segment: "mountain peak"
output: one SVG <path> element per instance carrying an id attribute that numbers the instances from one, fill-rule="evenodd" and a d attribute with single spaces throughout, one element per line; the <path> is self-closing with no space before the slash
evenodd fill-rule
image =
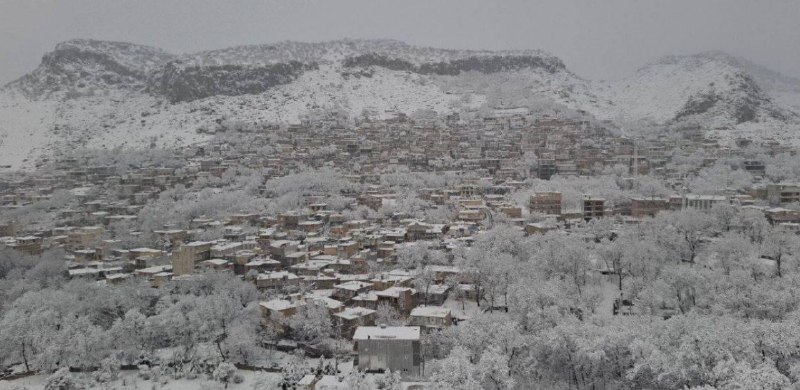
<path id="1" fill-rule="evenodd" d="M 778 72 L 740 56 L 733 55 L 724 51 L 712 50 L 686 55 L 673 55 L 665 56 L 640 68 L 637 72 L 647 72 L 656 67 L 665 66 L 675 66 L 684 68 L 688 70 L 695 70 L 704 66 L 719 66 L 718 71 L 736 72 L 752 78 L 760 88 L 769 91 L 787 91 L 800 92 L 800 79 Z"/>
<path id="2" fill-rule="evenodd" d="M 157 48 L 129 43 L 83 39 L 72 39 L 57 44 L 53 50 L 44 55 L 40 64 L 34 71 L 8 84 L 5 88 L 15 88 L 30 97 L 40 97 L 60 92 L 72 92 L 99 87 L 112 87 L 141 89 L 148 73 L 175 57 L 175 56 Z"/>

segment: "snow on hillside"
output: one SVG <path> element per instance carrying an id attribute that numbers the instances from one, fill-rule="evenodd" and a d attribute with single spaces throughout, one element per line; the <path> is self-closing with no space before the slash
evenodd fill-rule
<path id="1" fill-rule="evenodd" d="M 711 51 L 693 55 L 687 57 L 703 58 L 725 63 L 743 71 L 754 78 L 760 87 L 769 92 L 780 91 L 790 91 L 800 93 L 800 79 L 783 74 L 753 62 L 744 58 L 733 56 L 724 52 L 718 51 Z"/>
<path id="2" fill-rule="evenodd" d="M 56 99 L 94 93 L 98 90 L 117 89 L 128 89 L 137 90 L 142 89 L 147 75 L 174 57 L 160 49 L 127 43 L 77 39 L 58 44 L 54 50 L 44 55 L 39 66 L 28 74 L 8 84 L 7 87 L 24 94 L 28 97 L 39 99 L 45 98 Z"/>
<path id="3" fill-rule="evenodd" d="M 800 112 L 800 81 L 762 67 L 751 62 L 718 52 L 710 52 L 686 56 L 669 56 L 644 66 L 628 78 L 612 82 L 589 82 L 581 97 L 572 101 L 562 99 L 568 106 L 586 111 L 601 119 L 611 120 L 620 123 L 634 123 L 644 121 L 659 124 L 674 124 L 683 122 L 699 124 L 708 131 L 707 135 L 715 138 L 726 144 L 732 144 L 736 138 L 769 139 L 800 145 L 800 121 L 796 113 Z"/>
<path id="4" fill-rule="evenodd" d="M 646 121 L 662 124 L 696 123 L 727 140 L 740 136 L 798 142 L 798 116 L 791 111 L 800 112 L 800 81 L 740 59 L 716 52 L 665 58 L 645 66 L 629 78 L 613 82 L 585 81 L 568 70 L 559 59 L 539 51 L 471 51 L 414 47 L 398 41 L 376 40 L 346 40 L 318 43 L 283 42 L 275 44 L 246 46 L 175 56 L 156 48 L 117 42 L 74 40 L 59 44 L 34 71 L 0 91 L 0 164 L 29 169 L 37 158 L 64 148 L 86 147 L 113 148 L 176 147 L 206 141 L 210 136 L 196 133 L 198 128 L 211 126 L 221 118 L 249 121 L 296 123 L 308 112 L 331 110 L 346 112 L 352 119 L 366 113 L 379 118 L 429 109 L 443 114 L 488 106 L 553 105 L 583 111 L 600 118 L 623 123 Z"/>
<path id="5" fill-rule="evenodd" d="M 147 148 L 153 146 L 171 148 L 207 141 L 211 136 L 197 133 L 197 128 L 213 126 L 215 120 L 223 117 L 246 121 L 297 123 L 303 115 L 315 110 L 341 110 L 353 117 L 361 116 L 365 111 L 378 118 L 394 117 L 398 112 L 412 113 L 419 110 L 434 110 L 441 113 L 451 112 L 455 107 L 476 108 L 485 102 L 484 96 L 468 94 L 448 94 L 421 75 L 377 69 L 371 77 L 344 76 L 333 65 L 325 65 L 314 71 L 307 72 L 294 82 L 258 95 L 217 96 L 190 102 L 171 104 L 160 98 L 137 92 L 111 91 L 97 95 L 58 100 L 45 99 L 32 100 L 8 91 L 0 93 L 0 117 L 10 119 L 0 122 L 0 165 L 10 165 L 17 169 L 32 168 L 36 158 L 69 148 Z"/>
<path id="6" fill-rule="evenodd" d="M 156 98 L 146 95 L 132 94 L 107 97 L 93 97 L 67 101 L 61 105 L 56 119 L 61 126 L 74 133 L 69 137 L 72 145 L 94 148 L 145 148 L 153 146 L 172 148 L 205 141 L 209 137 L 195 132 L 199 126 L 212 120 L 210 115 L 203 113 L 191 113 L 187 107 L 181 105 L 171 106 Z"/>
<path id="7" fill-rule="evenodd" d="M 322 65 L 317 69 L 304 72 L 300 77 L 289 84 L 278 86 L 262 94 L 211 97 L 190 102 L 171 104 L 165 103 L 149 111 L 156 112 L 148 121 L 164 126 L 195 129 L 201 125 L 210 123 L 212 119 L 223 117 L 246 121 L 256 121 L 282 123 L 298 123 L 303 115 L 316 110 L 338 110 L 346 112 L 350 117 L 360 116 L 366 110 L 380 118 L 394 117 L 398 112 L 410 113 L 428 109 L 443 113 L 451 112 L 455 107 L 476 108 L 485 102 L 484 96 L 468 94 L 448 94 L 423 76 L 411 73 L 376 69 L 371 77 L 344 75 L 336 65 Z M 132 111 L 147 110 L 147 104 L 156 104 L 156 99 L 143 97 L 132 101 L 143 106 Z"/>
<path id="8" fill-rule="evenodd" d="M 240 46 L 183 55 L 178 58 L 180 62 L 189 66 L 203 66 L 232 64 L 246 65 L 294 61 L 309 62 L 339 62 L 346 58 L 370 53 L 398 58 L 417 64 L 455 60 L 474 56 L 479 57 L 502 55 L 520 56 L 525 55 L 531 56 L 552 57 L 549 53 L 537 50 L 490 51 L 486 50 L 459 50 L 412 46 L 398 40 L 377 40 L 344 39 L 335 41 L 310 43 L 306 42 L 287 41 L 270 44 Z"/>
<path id="9" fill-rule="evenodd" d="M 718 56 L 738 66 L 752 76 L 756 81 L 772 98 L 776 105 L 788 108 L 795 112 L 800 113 L 800 79 L 782 74 L 748 60 L 742 58 L 734 57 L 722 53 Z"/>
<path id="10" fill-rule="evenodd" d="M 736 76 L 739 70 L 731 65 L 708 58 L 688 57 L 670 57 L 663 60 L 646 66 L 637 71 L 634 76 L 616 82 L 595 84 L 598 95 L 615 103 L 610 109 L 598 110 L 594 113 L 602 119 L 649 120 L 658 123 L 664 123 L 676 118 L 689 99 L 700 93 L 713 91 L 720 94 L 729 93 L 738 88 Z"/>
<path id="11" fill-rule="evenodd" d="M 33 163 L 28 157 L 45 154 L 51 151 L 46 147 L 52 136 L 50 132 L 52 128 L 53 119 L 58 103 L 53 101 L 32 101 L 19 94 L 7 92 L 0 92 L 0 143 L 0 166 L 11 166 L 12 168 L 31 167 Z"/>
<path id="12" fill-rule="evenodd" d="M 773 91 L 770 93 L 774 100 L 777 105 L 791 109 L 792 111 L 800 113 L 800 90 L 798 91 Z"/>
<path id="13" fill-rule="evenodd" d="M 130 69 L 145 73 L 153 70 L 166 62 L 175 58 L 175 56 L 159 48 L 123 42 L 104 41 L 85 39 L 73 39 L 58 44 L 55 49 L 55 52 L 72 50 L 74 51 L 88 53 L 99 53 L 107 55 L 116 62 Z"/>
<path id="14" fill-rule="evenodd" d="M 348 112 L 351 117 L 360 116 L 366 109 L 380 119 L 394 116 L 397 112 L 412 113 L 418 110 L 432 110 L 442 113 L 453 111 L 454 107 L 461 105 L 461 94 L 448 94 L 422 76 L 415 74 L 377 69 L 371 77 L 342 76 L 335 66 L 325 65 L 316 71 L 306 72 L 298 80 L 259 97 L 267 100 L 268 111 L 261 113 L 264 120 L 274 121 L 297 122 L 301 115 L 313 109 L 339 109 Z M 484 101 L 484 97 L 467 94 L 463 101 L 466 108 L 478 108 Z"/>
<path id="15" fill-rule="evenodd" d="M 186 107 L 176 106 L 165 110 L 158 108 L 158 99 L 145 95 L 137 94 L 116 96 L 108 95 L 70 99 L 62 101 L 48 100 L 31 100 L 18 94 L 5 91 L 0 93 L 0 146 L 0 165 L 10 166 L 14 169 L 31 169 L 39 157 L 50 155 L 55 152 L 79 147 L 98 148 L 147 148 L 153 146 L 170 148 L 205 141 L 208 136 L 196 134 L 196 130 L 200 123 L 205 123 L 211 119 L 195 113 L 188 113 Z"/>

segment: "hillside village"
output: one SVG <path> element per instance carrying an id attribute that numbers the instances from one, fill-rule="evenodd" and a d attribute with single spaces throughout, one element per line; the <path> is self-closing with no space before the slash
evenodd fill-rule
<path id="1" fill-rule="evenodd" d="M 0 239 L 6 256 L 19 257 L 17 280 L 38 280 L 36 289 L 8 282 L 2 288 L 6 314 L 27 291 L 72 285 L 66 296 L 78 299 L 81 313 L 103 313 L 67 333 L 59 329 L 43 332 L 46 342 L 23 331 L 51 325 L 6 315 L 0 323 L 4 330 L 0 363 L 10 377 L 65 368 L 89 372 L 108 365 L 112 355 L 119 366 L 161 368 L 164 377 L 184 364 L 228 383 L 236 374 L 221 374 L 218 365 L 274 373 L 276 386 L 298 389 L 346 389 L 371 379 L 373 388 L 395 381 L 406 389 L 427 389 L 445 383 L 457 389 L 473 378 L 486 388 L 527 388 L 525 370 L 536 360 L 537 379 L 586 389 L 605 380 L 672 381 L 644 372 L 622 375 L 613 362 L 595 361 L 569 346 L 533 338 L 512 347 L 505 338 L 525 339 L 530 332 L 555 332 L 578 343 L 582 336 L 559 327 L 558 323 L 614 326 L 634 318 L 687 318 L 679 326 L 702 330 L 702 319 L 686 313 L 724 314 L 736 330 L 750 325 L 740 318 L 779 321 L 798 305 L 793 298 L 772 298 L 782 309 L 757 308 L 759 298 L 743 292 L 736 278 L 749 278 L 784 294 L 798 292 L 782 280 L 795 280 L 800 239 L 800 169 L 795 149 L 778 141 L 741 139 L 733 145 L 720 144 L 698 127 L 658 129 L 629 136 L 614 124 L 556 112 L 545 114 L 522 107 L 498 107 L 466 120 L 458 115 L 364 115 L 353 122 L 331 112 L 288 125 L 219 121 L 215 128 L 200 128 L 212 141 L 178 149 L 108 150 L 74 149 L 40 160 L 36 171 L 3 173 L 0 182 Z M 179 330 L 133 346 L 93 345 L 83 356 L 55 358 L 45 345 L 86 332 L 138 332 L 159 321 L 173 307 L 190 319 L 198 309 L 198 322 L 175 323 Z M 480 374 L 482 365 L 499 364 L 490 374 L 459 376 L 447 370 L 462 360 Z M 790 352 L 767 352 L 780 370 L 800 355 L 795 343 Z M 191 295 L 226 297 L 209 299 L 214 315 L 179 300 Z M 153 301 L 130 303 L 120 295 L 134 292 Z M 180 338 L 180 327 L 193 327 L 192 341 Z M 256 314 L 252 323 L 235 322 L 246 312 Z M 470 344 L 476 332 L 495 328 L 488 334 Z M 694 384 L 698 380 L 685 378 L 673 383 Z M 732 293 L 705 294 L 711 288 Z M 4 276 L 15 267 L 4 264 Z"/>

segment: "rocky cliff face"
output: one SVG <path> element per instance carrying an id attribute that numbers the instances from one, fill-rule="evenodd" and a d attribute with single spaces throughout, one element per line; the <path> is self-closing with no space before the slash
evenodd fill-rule
<path id="1" fill-rule="evenodd" d="M 367 67 L 374 66 L 397 71 L 407 71 L 427 75 L 447 75 L 454 76 L 466 72 L 474 71 L 484 73 L 493 73 L 515 71 L 526 69 L 536 69 L 551 73 L 566 71 L 566 67 L 558 58 L 554 57 L 523 55 L 504 55 L 474 56 L 444 61 L 416 64 L 411 61 L 387 56 L 375 53 L 369 53 L 353 57 L 346 58 L 342 63 L 345 68 Z"/>
<path id="2" fill-rule="evenodd" d="M 137 90 L 144 88 L 148 74 L 175 57 L 160 49 L 127 43 L 89 40 L 71 40 L 57 45 L 54 51 L 45 54 L 39 67 L 29 74 L 9 84 L 9 87 L 20 90 L 29 97 L 38 98 L 47 97 L 54 93 L 75 94 L 94 89 L 115 88 Z"/>
<path id="3" fill-rule="evenodd" d="M 792 120 L 797 117 L 791 110 L 776 103 L 771 88 L 760 85 L 758 75 L 752 73 L 734 58 L 718 52 L 711 52 L 687 56 L 669 56 L 644 66 L 629 78 L 597 87 L 596 93 L 605 100 L 613 102 L 613 107 L 608 108 L 610 118 L 623 118 L 629 120 L 645 119 L 657 123 L 690 122 L 711 128 L 733 127 L 740 124 Z"/>
<path id="4" fill-rule="evenodd" d="M 237 65 L 197 66 L 183 67 L 180 63 L 170 62 L 150 77 L 148 91 L 165 96 L 172 102 L 191 101 L 219 95 L 226 96 L 235 96 L 249 94 L 260 94 L 276 86 L 290 83 L 306 70 L 314 69 L 318 66 L 314 63 L 306 64 L 295 61 L 283 63 L 256 65 Z"/>
<path id="5" fill-rule="evenodd" d="M 771 100 L 749 75 L 738 73 L 729 76 L 729 82 L 727 90 L 718 91 L 712 86 L 707 90 L 697 92 L 690 96 L 682 108 L 676 114 L 675 119 L 680 120 L 708 116 L 726 117 L 737 124 L 756 121 L 762 117 L 766 117 L 781 120 L 786 120 L 789 113 L 774 107 Z"/>

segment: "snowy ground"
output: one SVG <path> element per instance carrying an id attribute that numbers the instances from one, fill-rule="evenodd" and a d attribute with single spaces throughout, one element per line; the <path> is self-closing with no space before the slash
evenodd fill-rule
<path id="1" fill-rule="evenodd" d="M 48 100 L 30 100 L 17 94 L 0 91 L 0 166 L 10 166 L 14 169 L 32 169 L 38 157 L 50 155 L 54 152 L 82 147 L 111 149 L 116 147 L 140 149 L 156 146 L 164 148 L 173 148 L 205 141 L 209 136 L 197 134 L 196 129 L 202 124 L 211 121 L 211 117 L 203 113 L 190 113 L 189 108 L 181 105 L 163 107 L 157 99 L 144 95 L 117 95 L 113 94 L 62 101 Z"/>
<path id="2" fill-rule="evenodd" d="M 35 104 L 18 95 L 0 93 L 0 165 L 10 165 L 16 168 L 24 165 L 30 154 L 43 154 L 48 152 L 46 146 L 50 141 L 52 125 L 57 103 L 45 101 Z"/>
<path id="3" fill-rule="evenodd" d="M 221 383 L 205 379 L 196 379 L 192 380 L 184 379 L 168 379 L 166 383 L 143 379 L 138 376 L 136 371 L 123 371 L 118 380 L 107 383 L 95 383 L 92 388 L 99 389 L 153 390 L 184 390 L 207 389 L 220 389 L 224 387 Z M 42 374 L 10 381 L 0 381 L 0 390 L 43 390 L 45 385 L 48 375 Z M 280 381 L 281 375 L 277 373 L 271 373 L 240 370 L 237 372 L 245 378 L 241 384 L 231 383 L 227 388 L 232 390 L 253 389 L 253 384 L 263 378 L 267 383 Z"/>
<path id="4" fill-rule="evenodd" d="M 98 383 L 92 379 L 91 374 L 72 374 L 76 376 L 84 376 L 86 382 L 96 389 L 160 390 L 209 389 L 223 389 L 222 384 L 201 376 L 194 379 L 174 379 L 166 375 L 162 375 L 163 380 L 143 379 L 136 370 L 121 371 L 118 379 L 109 383 Z M 244 378 L 244 382 L 239 384 L 232 383 L 227 387 L 234 390 L 245 389 L 253 389 L 253 385 L 260 382 L 273 383 L 279 381 L 282 377 L 282 373 L 244 370 L 236 371 Z M 42 390 L 50 374 L 40 374 L 8 381 L 0 379 L 0 390 Z M 285 367 L 291 356 L 287 353 L 276 351 L 271 351 L 265 357 L 256 363 L 259 367 L 269 367 L 275 364 Z M 337 368 L 341 375 L 349 375 L 353 369 L 353 360 L 339 362 Z M 304 363 L 311 369 L 318 367 L 320 363 L 319 359 L 313 358 L 305 358 Z M 169 350 L 165 349 L 159 352 L 165 356 L 169 354 Z M 333 364 L 333 360 L 326 359 L 323 364 Z"/>
<path id="5" fill-rule="evenodd" d="M 609 318 L 613 317 L 613 311 L 614 301 L 619 298 L 619 291 L 616 282 L 616 278 L 612 275 L 601 276 L 600 285 L 601 299 L 598 305 L 595 315 L 602 318 Z"/>
<path id="6" fill-rule="evenodd" d="M 86 381 L 95 389 L 157 390 L 222 389 L 223 387 L 220 383 L 206 378 L 201 377 L 194 379 L 169 379 L 159 381 L 142 379 L 138 374 L 138 370 L 121 371 L 118 379 L 109 383 L 98 383 L 90 380 Z M 232 383 L 227 387 L 232 390 L 253 389 L 254 384 L 261 382 L 275 383 L 281 380 L 283 374 L 279 373 L 244 370 L 238 370 L 238 374 L 244 378 L 244 382 L 238 384 Z M 0 380 L 0 390 L 42 390 L 45 384 L 49 374 L 39 374 L 10 381 Z M 352 360 L 339 363 L 338 368 L 341 375 L 347 375 L 353 370 Z M 318 359 L 305 359 L 309 367 L 317 367 Z"/>

